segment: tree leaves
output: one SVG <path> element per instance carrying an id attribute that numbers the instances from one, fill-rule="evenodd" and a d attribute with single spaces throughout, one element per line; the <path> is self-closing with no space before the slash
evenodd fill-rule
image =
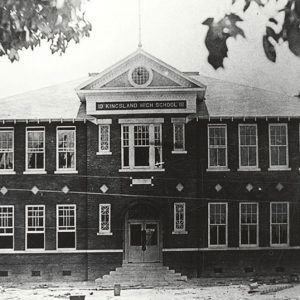
<path id="1" fill-rule="evenodd" d="M 84 19 L 84 14 L 81 10 L 82 0 L 0 0 L 0 56 L 5 55 L 12 61 L 19 60 L 19 56 L 18 51 L 25 48 L 29 48 L 34 49 L 44 39 L 50 43 L 50 49 L 52 53 L 57 52 L 61 54 L 65 52 L 69 44 L 72 40 L 78 43 L 82 37 L 89 36 L 89 31 L 91 31 L 91 24 Z"/>
<path id="2" fill-rule="evenodd" d="M 219 22 L 214 22 L 214 18 L 209 18 L 205 20 L 202 24 L 209 27 L 206 37 L 205 42 L 207 48 L 209 52 L 208 60 L 211 65 L 216 69 L 223 66 L 223 61 L 227 54 L 228 50 L 226 42 L 229 37 L 233 37 L 235 38 L 239 35 L 245 37 L 244 33 L 242 29 L 235 24 L 243 20 L 240 17 L 232 13 L 223 17 Z"/>

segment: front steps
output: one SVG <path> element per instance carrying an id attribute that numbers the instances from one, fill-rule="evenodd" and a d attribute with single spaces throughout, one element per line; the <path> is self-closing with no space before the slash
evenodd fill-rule
<path id="1" fill-rule="evenodd" d="M 175 285 L 179 285 L 183 284 L 187 281 L 187 277 L 175 272 L 174 270 L 170 270 L 169 267 L 163 266 L 162 263 L 130 263 L 122 265 L 122 267 L 118 267 L 115 271 L 111 271 L 109 275 L 105 275 L 101 278 L 96 279 L 96 283 L 102 288 L 113 288 L 115 284 L 120 284 L 121 288 L 140 287 L 145 287 Z"/>

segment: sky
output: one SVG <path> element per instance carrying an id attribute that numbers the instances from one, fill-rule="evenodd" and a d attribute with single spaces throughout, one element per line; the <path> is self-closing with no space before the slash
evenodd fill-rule
<path id="1" fill-rule="evenodd" d="M 247 39 L 239 37 L 236 39 L 230 38 L 227 43 L 229 50 L 229 57 L 224 60 L 224 69 L 214 70 L 207 62 L 208 51 L 205 46 L 204 41 L 208 27 L 201 24 L 206 18 L 213 17 L 217 19 L 230 12 L 232 8 L 230 0 L 141 0 L 142 24 L 142 39 L 143 49 L 181 71 L 197 71 L 204 75 L 287 94 L 294 95 L 300 93 L 300 58 L 295 57 L 288 49 L 287 45 L 283 44 L 277 48 L 277 60 L 275 64 L 266 59 L 262 45 L 262 39 L 267 21 L 273 14 L 286 0 L 272 1 L 265 9 L 259 9 L 254 2 L 242 17 L 245 21 L 238 25 L 244 29 Z M 25 50 L 20 52 L 20 61 L 12 63 L 5 57 L 0 57 L 0 98 L 87 76 L 89 72 L 99 72 L 135 51 L 138 45 L 138 0 L 88 0 L 85 6 L 86 17 L 92 24 L 93 28 L 90 37 L 82 39 L 79 44 L 71 43 L 64 55 L 51 54 L 49 46 L 46 42 L 34 50 Z M 234 8 L 234 12 L 241 12 L 243 0 L 238 0 Z"/>

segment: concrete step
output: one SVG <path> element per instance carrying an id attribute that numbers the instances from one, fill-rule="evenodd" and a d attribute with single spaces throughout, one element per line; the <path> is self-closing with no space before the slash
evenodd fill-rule
<path id="1" fill-rule="evenodd" d="M 162 274 L 149 274 L 141 276 L 135 275 L 136 274 L 130 275 L 119 274 L 116 274 L 112 275 L 106 275 L 102 278 L 105 280 L 111 278 L 115 280 L 119 280 L 120 281 L 130 279 L 131 281 L 134 280 L 138 281 L 153 280 L 181 280 L 182 278 L 181 274 L 166 275 Z"/>

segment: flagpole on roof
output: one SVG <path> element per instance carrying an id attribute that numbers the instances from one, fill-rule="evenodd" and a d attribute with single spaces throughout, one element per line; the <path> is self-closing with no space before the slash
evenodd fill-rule
<path id="1" fill-rule="evenodd" d="M 142 32 L 141 17 L 141 0 L 138 0 L 138 4 L 139 16 L 139 40 L 138 47 L 141 48 L 142 48 L 142 38 L 141 34 L 142 36 L 141 30 Z"/>

